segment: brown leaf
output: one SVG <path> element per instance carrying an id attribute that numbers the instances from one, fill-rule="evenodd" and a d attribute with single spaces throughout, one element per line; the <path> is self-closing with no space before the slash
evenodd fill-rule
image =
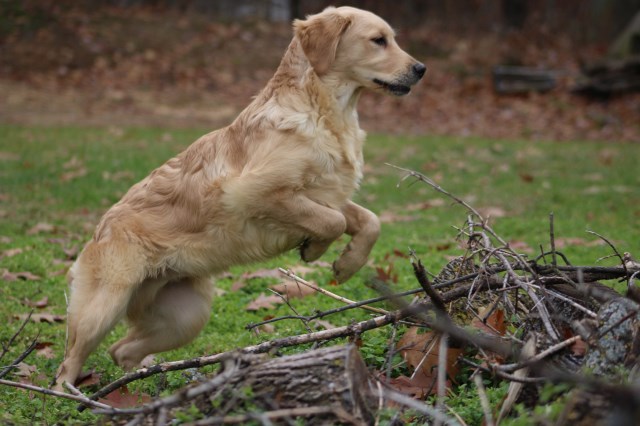
<path id="1" fill-rule="evenodd" d="M 487 318 L 484 322 L 480 319 L 486 311 L 486 307 L 479 308 L 479 317 L 474 317 L 471 323 L 472 327 L 491 335 L 502 336 L 506 333 L 506 325 L 504 315 L 504 311 L 501 309 L 495 309 Z"/>
<path id="2" fill-rule="evenodd" d="M 423 374 L 416 374 L 412 378 L 405 376 L 401 376 L 391 379 L 388 383 L 394 390 L 417 399 L 423 399 L 427 396 L 435 392 L 436 392 L 436 376 L 427 376 Z"/>
<path id="3" fill-rule="evenodd" d="M 86 176 L 88 172 L 87 168 L 82 167 L 82 168 L 76 170 L 72 170 L 64 173 L 60 176 L 60 180 L 63 182 L 68 182 L 77 178 Z"/>
<path id="4" fill-rule="evenodd" d="M 386 268 L 380 267 L 375 267 L 376 273 L 376 278 L 382 281 L 387 283 L 391 282 L 396 283 L 398 282 L 398 274 L 394 272 L 394 266 L 391 262 Z"/>
<path id="5" fill-rule="evenodd" d="M 41 233 L 50 233 L 55 231 L 55 229 L 56 229 L 54 225 L 48 223 L 40 222 L 31 228 L 25 233 L 28 235 L 33 235 Z"/>
<path id="6" fill-rule="evenodd" d="M 128 408 L 133 407 L 150 402 L 152 400 L 151 396 L 143 393 L 131 393 L 125 385 L 123 387 L 115 390 L 99 400 L 99 402 L 105 403 L 115 408 Z"/>
<path id="7" fill-rule="evenodd" d="M 19 272 L 13 273 L 3 268 L 0 272 L 0 278 L 5 281 L 11 282 L 19 280 L 19 279 L 29 281 L 36 281 L 42 278 L 27 271 L 23 272 Z"/>
<path id="8" fill-rule="evenodd" d="M 570 349 L 573 355 L 578 356 L 584 356 L 588 348 L 588 346 L 586 342 L 580 338 L 574 344 L 570 346 Z"/>
<path id="9" fill-rule="evenodd" d="M 409 222 L 414 221 L 419 218 L 416 216 L 401 215 L 391 211 L 386 210 L 382 212 L 379 216 L 379 220 L 383 223 Z"/>
<path id="10" fill-rule="evenodd" d="M 421 374 L 431 377 L 437 375 L 440 334 L 433 332 L 427 332 L 422 334 L 418 334 L 418 327 L 410 327 L 399 341 L 397 345 L 401 354 L 407 363 L 413 370 L 420 369 Z M 447 362 L 446 369 L 448 377 L 455 377 L 459 370 L 457 360 L 458 356 L 462 353 L 461 349 L 449 347 L 447 353 Z"/>
<path id="11" fill-rule="evenodd" d="M 24 249 L 22 248 L 15 248 L 11 249 L 8 249 L 0 253 L 0 259 L 7 257 L 12 257 L 17 255 L 23 253 Z"/>
<path id="12" fill-rule="evenodd" d="M 38 342 L 35 348 L 37 356 L 41 356 L 47 359 L 52 359 L 56 357 L 56 356 L 52 347 L 54 343 L 50 342 Z"/>
<path id="13" fill-rule="evenodd" d="M 281 304 L 285 302 L 277 295 L 271 295 L 267 296 L 262 292 L 258 297 L 258 298 L 253 301 L 247 305 L 246 310 L 249 311 L 256 311 L 263 308 L 268 309 L 274 309 L 276 304 Z"/>
<path id="14" fill-rule="evenodd" d="M 35 373 L 37 372 L 37 368 L 36 366 L 27 364 L 23 362 L 20 362 L 20 363 L 16 365 L 16 369 L 14 369 L 14 373 L 17 377 L 26 378 L 30 377 Z"/>
<path id="15" fill-rule="evenodd" d="M 491 206 L 487 207 L 479 208 L 478 210 L 483 217 L 487 218 L 499 218 L 507 216 L 507 212 L 501 207 L 494 206 Z"/>
<path id="16" fill-rule="evenodd" d="M 47 307 L 48 305 L 48 296 L 44 296 L 43 298 L 37 301 L 32 301 L 29 299 L 25 298 L 22 303 L 27 306 L 41 309 Z"/>
<path id="17" fill-rule="evenodd" d="M 336 326 L 329 322 L 325 320 L 316 319 L 311 321 L 310 322 L 310 323 L 316 325 L 318 329 L 319 328 L 325 329 L 327 330 L 336 328 Z"/>
<path id="18" fill-rule="evenodd" d="M 292 298 L 302 298 L 317 293 L 313 289 L 307 286 L 291 281 L 287 281 L 276 285 L 270 286 L 270 288 L 284 296 Z"/>
<path id="19" fill-rule="evenodd" d="M 277 269 L 261 269 L 251 272 L 243 273 L 242 278 L 246 280 L 257 278 L 275 278 L 282 277 L 282 273 Z"/>
<path id="20" fill-rule="evenodd" d="M 101 374 L 96 373 L 92 370 L 87 372 L 82 372 L 78 379 L 76 380 L 75 385 L 77 387 L 85 387 L 93 385 L 100 383 L 101 378 Z"/>
<path id="21" fill-rule="evenodd" d="M 235 281 L 232 285 L 230 289 L 232 292 L 236 292 L 241 289 L 245 287 L 246 285 L 244 281 Z"/>
<path id="22" fill-rule="evenodd" d="M 46 322 L 49 323 L 62 322 L 66 319 L 66 315 L 59 315 L 47 313 L 41 313 L 37 314 L 32 314 L 30 318 L 31 321 L 38 323 Z M 14 315 L 14 317 L 23 321 L 28 317 L 28 314 L 22 314 L 18 315 Z"/>

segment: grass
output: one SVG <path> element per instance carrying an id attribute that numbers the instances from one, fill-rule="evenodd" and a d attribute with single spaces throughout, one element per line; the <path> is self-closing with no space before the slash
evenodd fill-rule
<path id="1" fill-rule="evenodd" d="M 482 210 L 493 213 L 493 228 L 511 243 L 535 254 L 541 245 L 548 247 L 549 212 L 554 212 L 556 235 L 563 251 L 574 264 L 591 264 L 612 251 L 584 230 L 595 230 L 615 243 L 619 250 L 640 254 L 640 243 L 637 232 L 640 219 L 640 176 L 637 172 L 638 146 L 627 144 L 532 142 L 424 137 L 418 138 L 371 135 L 366 149 L 367 173 L 356 201 L 387 218 L 379 241 L 371 256 L 372 262 L 352 280 L 331 290 L 351 299 L 360 300 L 377 295 L 367 284 L 378 268 L 391 269 L 398 277 L 394 290 L 416 288 L 409 261 L 398 254 L 414 249 L 430 271 L 437 273 L 452 255 L 459 255 L 453 226 L 462 226 L 467 212 L 424 185 L 406 182 L 397 187 L 401 175 L 384 162 L 420 171 L 438 181 L 442 186 Z M 0 271 L 28 271 L 43 278 L 36 281 L 0 281 L 0 322 L 0 342 L 6 343 L 21 324 L 17 316 L 32 310 L 24 302 L 48 298 L 44 312 L 64 315 L 66 284 L 60 262 L 68 258 L 88 240 L 101 214 L 135 182 L 197 138 L 204 130 L 21 127 L 4 125 L 0 127 Z M 228 350 L 277 337 L 306 332 L 298 321 L 276 322 L 274 332 L 255 334 L 244 330 L 246 324 L 291 312 L 284 304 L 273 310 L 245 311 L 245 306 L 279 279 L 263 277 L 247 281 L 245 287 L 234 292 L 231 287 L 245 271 L 301 264 L 294 252 L 266 263 L 233 269 L 230 275 L 217 281 L 222 294 L 213 302 L 211 321 L 192 345 L 156 356 L 158 361 L 181 359 Z M 0 386 L 0 422 L 29 423 L 51 423 L 69 413 L 69 421 L 95 422 L 92 413 L 77 414 L 73 403 Z M 53 357 L 43 350 L 31 355 L 24 363 L 35 366 L 35 371 L 23 379 L 46 387 L 64 353 L 65 323 L 29 323 L 0 363 L 6 364 L 18 356 L 33 338 L 48 344 Z M 112 362 L 105 349 L 125 333 L 123 325 L 118 327 L 89 359 L 85 367 L 99 373 L 100 383 L 84 389 L 87 394 L 123 374 Z M 170 391 L 189 381 L 188 375 L 179 372 L 130 385 L 132 390 L 154 395 Z M 382 359 L 390 333 L 386 330 L 376 330 L 364 336 L 363 353 L 372 367 Z M 335 307 L 338 303 L 320 295 L 292 301 L 297 311 L 304 314 Z M 328 318 L 336 326 L 367 318 L 367 313 L 352 311 Z M 305 277 L 326 287 L 332 278 L 327 268 L 318 267 Z M 469 389 L 464 387 L 450 399 L 452 404 L 468 405 Z M 40 222 L 55 226 L 48 232 L 27 232 Z M 334 260 L 345 240 L 330 250 L 323 260 Z M 467 410 L 475 415 L 466 421 L 478 425 L 477 410 Z M 494 404 L 505 393 L 492 392 Z M 23 249 L 18 253 L 7 257 L 9 249 Z"/>

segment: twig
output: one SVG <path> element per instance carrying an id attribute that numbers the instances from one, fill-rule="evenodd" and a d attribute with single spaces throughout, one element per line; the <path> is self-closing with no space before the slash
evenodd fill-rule
<path id="1" fill-rule="evenodd" d="M 420 260 L 416 258 L 412 257 L 411 262 L 415 275 L 419 283 L 425 292 L 432 301 L 434 305 L 441 313 L 446 314 L 446 306 L 441 296 L 432 286 L 427 276 L 424 266 Z"/>
<path id="2" fill-rule="evenodd" d="M 626 273 L 627 277 L 629 275 L 624 258 L 619 252 L 615 246 L 606 238 L 600 234 L 594 231 L 587 230 L 586 232 L 596 236 L 603 240 L 605 243 L 609 245 L 614 252 L 616 257 L 620 258 L 621 265 L 624 269 Z"/>
<path id="3" fill-rule="evenodd" d="M 276 295 L 281 298 L 286 305 L 293 311 L 296 317 L 300 318 L 302 323 L 305 328 L 309 333 L 313 331 L 312 330 L 309 326 L 307 320 L 301 318 L 303 318 L 296 310 L 291 304 L 288 297 L 286 299 L 283 295 L 276 291 L 272 289 L 269 288 L 267 289 Z"/>
<path id="4" fill-rule="evenodd" d="M 193 424 L 196 426 L 200 426 L 216 424 L 244 424 L 252 420 L 256 420 L 258 416 L 265 419 L 272 420 L 289 417 L 307 417 L 333 413 L 340 409 L 339 407 L 323 406 L 314 406 L 310 407 L 298 407 L 286 409 L 279 409 L 265 412 L 258 414 L 233 415 L 221 417 L 211 417 L 197 421 Z"/>
<path id="5" fill-rule="evenodd" d="M 549 356 L 567 347 L 572 345 L 582 338 L 579 336 L 574 336 L 561 342 L 551 346 L 543 351 L 521 362 L 516 363 L 512 364 L 505 364 L 496 366 L 495 369 L 504 372 L 512 372 L 539 362 Z"/>
<path id="6" fill-rule="evenodd" d="M 111 408 L 95 411 L 96 414 L 106 414 L 110 415 L 117 414 L 121 415 L 144 414 L 148 414 L 156 411 L 163 407 L 168 408 L 176 405 L 186 400 L 189 400 L 203 394 L 209 393 L 226 382 L 240 371 L 237 359 L 230 356 L 224 359 L 224 368 L 222 372 L 211 379 L 199 385 L 193 387 L 185 388 L 181 391 L 164 398 L 157 399 L 140 407 L 124 409 L 115 409 Z"/>
<path id="7" fill-rule="evenodd" d="M 457 421 L 449 417 L 445 414 L 437 409 L 435 409 L 428 405 L 400 393 L 384 387 L 381 387 L 377 390 L 382 397 L 403 405 L 422 413 L 435 420 L 448 425 L 460 425 Z"/>
<path id="8" fill-rule="evenodd" d="M 60 392 L 45 388 L 33 385 L 0 379 L 0 385 L 4 385 L 19 388 L 25 389 L 45 394 L 47 395 L 59 397 L 80 402 L 85 405 L 90 407 L 103 409 L 118 410 L 106 404 L 91 400 L 85 396 L 82 396 Z"/>
<path id="9" fill-rule="evenodd" d="M 204 366 L 219 363 L 224 359 L 237 353 L 248 354 L 266 353 L 274 349 L 339 338 L 356 335 L 372 329 L 381 327 L 411 316 L 413 309 L 408 309 L 391 312 L 385 315 L 345 326 L 317 332 L 271 340 L 259 344 L 217 354 L 179 361 L 167 362 L 140 369 L 125 375 L 119 379 L 107 385 L 89 397 L 91 399 L 97 399 L 130 382 L 160 373 Z"/>
<path id="10" fill-rule="evenodd" d="M 485 422 L 484 424 L 487 426 L 494 426 L 494 422 L 489 401 L 486 392 L 482 378 L 482 374 L 476 373 L 473 378 L 474 380 L 484 414 Z"/>
<path id="11" fill-rule="evenodd" d="M 6 346 L 4 343 L 2 344 L 3 348 L 2 352 L 0 355 L 0 360 L 2 359 L 9 350 L 9 349 L 13 344 L 18 335 L 22 332 L 26 325 L 29 321 L 34 311 L 32 310 L 31 310 L 18 329 L 13 335 L 7 343 Z"/>
<path id="12" fill-rule="evenodd" d="M 282 268 L 278 268 L 281 273 L 298 283 L 308 287 L 318 292 L 347 304 L 353 304 L 356 302 L 335 294 L 315 285 L 310 283 L 299 277 L 289 270 Z M 367 310 L 378 313 L 383 314 L 389 314 L 386 310 L 365 305 L 361 305 L 360 307 Z"/>
<path id="13" fill-rule="evenodd" d="M 444 402 L 446 395 L 447 358 L 448 350 L 448 335 L 444 332 L 440 337 L 438 352 L 438 361 L 437 384 L 437 391 L 436 410 L 439 412 L 443 412 Z M 434 426 L 440 426 L 441 421 L 438 417 L 434 421 Z"/>
<path id="14" fill-rule="evenodd" d="M 4 367 L 0 371 L 0 380 L 4 377 L 14 368 L 21 362 L 29 356 L 35 349 L 37 345 L 37 340 L 39 336 L 36 336 L 27 349 L 20 355 L 10 364 Z"/>
<path id="15" fill-rule="evenodd" d="M 557 266 L 556 246 L 555 245 L 554 223 L 554 215 L 552 211 L 549 215 L 550 227 L 550 243 L 551 247 L 552 263 L 553 266 Z"/>

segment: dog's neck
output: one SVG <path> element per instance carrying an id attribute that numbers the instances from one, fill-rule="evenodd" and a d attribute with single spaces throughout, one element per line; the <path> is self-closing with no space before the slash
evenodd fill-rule
<path id="1" fill-rule="evenodd" d="M 341 115 L 346 117 L 351 116 L 357 117 L 356 109 L 362 89 L 360 85 L 354 82 L 350 82 L 336 74 L 332 72 L 319 76 L 314 72 L 297 39 L 295 37 L 290 44 L 272 80 L 273 85 L 269 83 L 269 86 L 276 87 L 294 87 L 303 88 L 308 84 L 315 84 L 333 98 Z M 263 94 L 267 97 L 273 96 L 273 90 Z"/>

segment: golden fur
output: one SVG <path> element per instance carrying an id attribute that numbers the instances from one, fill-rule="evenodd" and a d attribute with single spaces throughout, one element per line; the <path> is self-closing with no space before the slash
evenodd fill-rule
<path id="1" fill-rule="evenodd" d="M 399 48 L 389 25 L 374 14 L 351 7 L 332 8 L 294 23 L 294 36 L 275 75 L 252 103 L 226 128 L 207 134 L 131 188 L 102 218 L 94 235 L 70 270 L 71 298 L 68 311 L 69 325 L 68 352 L 58 371 L 57 387 L 76 381 L 85 360 L 117 322 L 125 317 L 130 325 L 129 334 L 109 348 L 114 361 L 125 368 L 133 368 L 148 354 L 169 350 L 190 342 L 209 319 L 212 286 L 208 277 L 231 266 L 267 259 L 299 246 L 303 261 L 316 260 L 343 232 L 353 237 L 333 266 L 338 282 L 347 280 L 364 265 L 379 233 L 379 221 L 373 213 L 350 201 L 362 178 L 364 132 L 359 128 L 356 107 L 363 87 L 403 95 L 424 75 L 425 67 Z"/>

